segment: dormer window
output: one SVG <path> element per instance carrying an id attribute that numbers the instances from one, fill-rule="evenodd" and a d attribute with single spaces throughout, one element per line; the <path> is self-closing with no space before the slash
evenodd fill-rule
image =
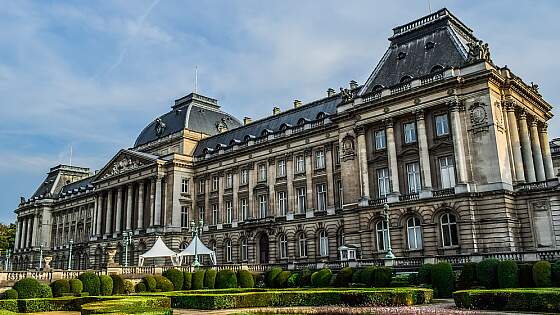
<path id="1" fill-rule="evenodd" d="M 440 65 L 436 65 L 432 67 L 430 71 L 430 73 L 434 73 L 442 71 L 444 69 L 443 66 Z"/>
<path id="2" fill-rule="evenodd" d="M 397 55 L 397 59 L 400 60 L 404 59 L 406 56 L 406 52 L 399 52 Z"/>
<path id="3" fill-rule="evenodd" d="M 434 42 L 430 41 L 426 43 L 425 46 L 425 50 L 429 50 L 433 48 L 434 48 L 435 44 Z"/>
<path id="4" fill-rule="evenodd" d="M 410 76 L 406 75 L 404 76 L 400 79 L 400 83 L 406 83 L 411 81 L 412 79 L 412 77 Z"/>

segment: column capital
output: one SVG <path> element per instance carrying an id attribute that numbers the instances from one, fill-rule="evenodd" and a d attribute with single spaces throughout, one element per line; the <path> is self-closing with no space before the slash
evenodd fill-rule
<path id="1" fill-rule="evenodd" d="M 527 113 L 525 109 L 521 109 L 519 112 L 519 120 L 527 120 Z"/>
<path id="2" fill-rule="evenodd" d="M 547 132 L 548 127 L 548 123 L 544 122 L 541 124 L 541 128 L 539 130 L 540 133 L 547 133 L 548 131 Z"/>
<path id="3" fill-rule="evenodd" d="M 305 149 L 304 151 L 304 155 L 311 157 L 312 155 L 313 150 L 311 149 Z"/>
<path id="4" fill-rule="evenodd" d="M 268 160 L 268 165 L 271 166 L 275 165 L 276 161 L 276 157 L 269 157 Z"/>
<path id="5" fill-rule="evenodd" d="M 385 124 L 386 128 L 393 128 L 394 123 L 394 119 L 391 117 L 384 119 L 383 122 Z"/>
<path id="6" fill-rule="evenodd" d="M 529 122 L 530 126 L 530 127 L 534 127 L 537 128 L 540 121 L 537 118 L 533 117 L 532 117 Z"/>
<path id="7" fill-rule="evenodd" d="M 365 133 L 365 129 L 366 129 L 364 125 L 359 125 L 354 127 L 354 132 L 357 136 L 362 135 L 366 134 Z"/>
<path id="8" fill-rule="evenodd" d="M 415 114 L 416 120 L 424 120 L 425 118 L 424 113 L 424 109 L 420 109 L 413 111 L 414 116 Z"/>
<path id="9" fill-rule="evenodd" d="M 447 106 L 448 106 L 450 111 L 454 112 L 455 111 L 461 111 L 465 109 L 461 102 L 457 100 L 447 101 Z"/>
<path id="10" fill-rule="evenodd" d="M 142 187 L 144 186 L 144 180 L 140 180 L 138 183 L 139 186 Z"/>

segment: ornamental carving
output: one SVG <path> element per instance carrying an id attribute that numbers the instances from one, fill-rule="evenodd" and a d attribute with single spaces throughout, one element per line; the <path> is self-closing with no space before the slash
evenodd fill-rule
<path id="1" fill-rule="evenodd" d="M 223 117 L 220 121 L 216 122 L 216 128 L 219 133 L 225 132 L 228 131 L 228 127 L 224 118 Z"/>
<path id="2" fill-rule="evenodd" d="M 342 156 L 344 161 L 354 159 L 355 151 L 355 145 L 354 138 L 350 135 L 348 134 L 343 138 L 342 143 Z"/>
<path id="3" fill-rule="evenodd" d="M 126 172 L 137 169 L 145 165 L 141 160 L 135 159 L 131 157 L 125 156 L 114 162 L 113 164 L 107 172 L 107 173 L 103 175 L 102 179 L 114 176 L 119 175 Z"/>
<path id="4" fill-rule="evenodd" d="M 155 122 L 155 131 L 158 137 L 162 135 L 166 127 L 166 125 L 162 120 L 161 118 L 157 118 Z"/>
<path id="5" fill-rule="evenodd" d="M 353 91 L 351 90 L 340 87 L 340 93 L 342 97 L 344 102 L 350 102 L 354 99 L 355 95 Z"/>
<path id="6" fill-rule="evenodd" d="M 487 113 L 485 108 L 485 104 L 476 102 L 471 105 L 469 109 L 470 111 L 470 116 L 471 124 L 475 125 L 479 125 L 484 123 L 487 122 L 488 116 L 487 118 Z"/>
<path id="7" fill-rule="evenodd" d="M 468 60 L 466 60 L 470 62 L 473 61 L 484 60 L 488 62 L 491 62 L 490 52 L 489 47 L 487 43 L 484 43 L 480 40 L 476 41 L 474 41 L 467 44 L 469 50 L 468 53 Z"/>

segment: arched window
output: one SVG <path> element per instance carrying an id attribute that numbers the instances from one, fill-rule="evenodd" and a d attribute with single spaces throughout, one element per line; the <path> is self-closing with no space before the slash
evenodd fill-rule
<path id="1" fill-rule="evenodd" d="M 377 247 L 378 251 L 386 251 L 388 247 L 388 234 L 387 223 L 385 220 L 381 220 L 377 222 L 376 227 Z"/>
<path id="2" fill-rule="evenodd" d="M 323 257 L 326 256 L 328 256 L 328 246 L 329 246 L 328 242 L 328 238 L 327 234 L 325 230 L 321 230 L 319 234 L 319 255 Z"/>
<path id="3" fill-rule="evenodd" d="M 413 77 L 406 75 L 404 76 L 400 79 L 400 83 L 404 83 L 409 82 L 413 79 L 411 78 Z"/>
<path id="4" fill-rule="evenodd" d="M 281 234 L 279 237 L 279 255 L 281 259 L 289 258 L 288 257 L 288 243 L 287 238 L 285 234 Z"/>
<path id="5" fill-rule="evenodd" d="M 299 257 L 307 257 L 307 239 L 304 233 L 300 233 L 299 235 L 298 233 L 298 251 Z"/>
<path id="6" fill-rule="evenodd" d="M 432 73 L 439 72 L 443 70 L 444 68 L 440 65 L 436 65 L 432 67 L 430 71 Z"/>
<path id="7" fill-rule="evenodd" d="M 224 242 L 225 258 L 225 262 L 231 262 L 232 260 L 232 254 L 231 239 L 230 241 L 229 239 Z"/>
<path id="8" fill-rule="evenodd" d="M 440 218 L 440 223 L 442 238 L 442 245 L 445 247 L 454 246 L 458 246 L 458 232 L 456 220 L 456 216 L 450 213 L 444 213 Z"/>
<path id="9" fill-rule="evenodd" d="M 416 217 L 412 217 L 407 220 L 407 230 L 408 246 L 409 250 L 417 250 L 422 248 L 422 234 L 421 229 L 422 231 L 420 219 Z"/>
<path id="10" fill-rule="evenodd" d="M 241 240 L 240 245 L 241 261 L 247 261 L 248 259 L 248 247 L 247 240 L 248 239 L 244 238 L 242 239 Z"/>

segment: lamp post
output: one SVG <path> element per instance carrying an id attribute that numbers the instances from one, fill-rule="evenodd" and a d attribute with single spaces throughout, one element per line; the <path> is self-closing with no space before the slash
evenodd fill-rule
<path id="1" fill-rule="evenodd" d="M 41 271 L 42 267 L 43 253 L 43 249 L 44 245 L 43 241 L 39 246 L 40 251 L 39 264 L 39 271 Z"/>
<path id="2" fill-rule="evenodd" d="M 391 242 L 390 229 L 389 216 L 389 212 L 390 206 L 386 203 L 385 202 L 383 213 L 384 218 L 387 228 L 387 241 L 388 243 L 387 252 L 385 256 L 386 259 L 393 259 L 396 257 L 395 256 L 392 251 Z"/>
<path id="3" fill-rule="evenodd" d="M 198 259 L 198 236 L 202 234 L 203 226 L 203 221 L 204 220 L 200 219 L 197 226 L 194 220 L 191 223 L 191 234 L 195 243 L 194 245 L 195 249 L 194 257 L 194 261 L 191 265 L 196 268 L 201 266 L 199 265 L 201 265 Z"/>
<path id="4" fill-rule="evenodd" d="M 11 253 L 10 249 L 7 249 L 6 252 L 6 258 L 5 267 L 7 271 L 11 271 L 11 265 L 10 263 Z"/>
<path id="5" fill-rule="evenodd" d="M 123 232 L 123 243 L 125 247 L 125 261 L 124 263 L 125 267 L 128 267 L 128 248 L 132 241 L 132 232 L 130 231 L 127 231 Z"/>
<path id="6" fill-rule="evenodd" d="M 69 241 L 69 251 L 68 266 L 68 270 L 71 270 L 72 254 L 72 249 L 73 241 L 71 238 Z"/>

